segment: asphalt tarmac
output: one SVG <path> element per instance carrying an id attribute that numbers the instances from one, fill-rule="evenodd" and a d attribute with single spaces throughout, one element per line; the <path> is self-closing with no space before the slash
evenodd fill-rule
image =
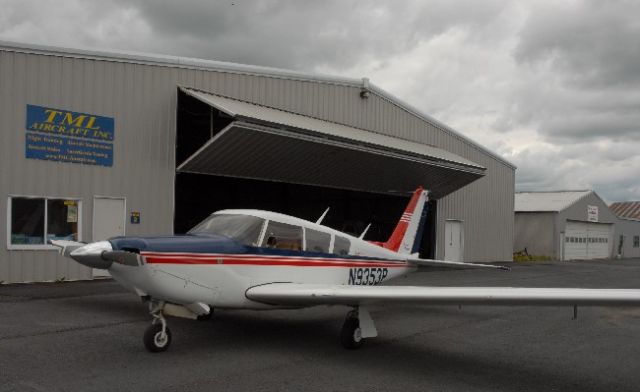
<path id="1" fill-rule="evenodd" d="M 578 320 L 572 320 L 572 307 L 527 307 L 375 306 L 370 309 L 380 335 L 355 352 L 341 348 L 338 336 L 347 308 L 323 307 L 292 311 L 218 311 L 210 321 L 169 319 L 174 338 L 169 351 L 154 355 L 143 349 L 142 336 L 150 321 L 146 306 L 111 280 L 102 281 L 0 286 L 0 391 L 383 391 L 640 391 L 640 308 L 579 308 Z M 424 270 L 394 283 L 403 285 L 640 288 L 640 259 L 615 261 L 515 264 L 511 272 L 487 270 Z"/>

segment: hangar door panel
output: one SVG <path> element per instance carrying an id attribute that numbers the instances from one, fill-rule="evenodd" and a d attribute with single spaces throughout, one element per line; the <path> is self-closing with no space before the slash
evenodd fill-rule
<path id="1" fill-rule="evenodd" d="M 572 221 L 567 221 L 565 232 L 564 255 L 564 260 L 597 259 L 606 258 L 610 257 L 610 245 L 612 228 L 612 224 Z"/>
<path id="2" fill-rule="evenodd" d="M 238 178 L 262 180 L 349 190 L 388 194 L 412 192 L 419 184 L 430 190 L 430 198 L 438 199 L 484 176 L 486 168 L 453 153 L 430 145 L 418 143 L 340 124 L 186 88 L 181 88 L 181 92 L 209 105 L 212 112 L 221 113 L 233 122 L 224 122 L 224 128 L 211 133 L 211 138 L 177 166 L 178 173 L 205 174 Z M 179 134 L 183 131 L 178 127 Z"/>

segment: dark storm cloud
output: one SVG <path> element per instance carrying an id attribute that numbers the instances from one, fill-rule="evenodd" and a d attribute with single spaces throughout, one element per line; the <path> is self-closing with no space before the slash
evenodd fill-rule
<path id="1" fill-rule="evenodd" d="M 533 80 L 539 86 L 525 85 L 516 95 L 520 110 L 515 114 L 523 123 L 535 121 L 539 132 L 552 142 L 572 142 L 583 139 L 598 139 L 607 138 L 640 140 L 640 94 L 636 93 L 640 85 L 640 24 L 637 19 L 640 14 L 640 3 L 628 1 L 579 1 L 575 2 L 554 2 L 533 6 L 519 36 L 519 43 L 514 52 L 514 57 L 523 70 L 532 69 L 538 72 L 540 77 Z"/>
<path id="2" fill-rule="evenodd" d="M 73 47 L 158 53 L 358 77 L 371 76 L 372 82 L 483 144 L 495 149 L 517 165 L 517 188 L 535 190 L 594 188 L 608 200 L 640 199 L 640 156 L 640 21 L 640 2 L 587 0 L 519 2 L 506 0 L 471 1 L 449 0 L 342 0 L 263 0 L 185 1 L 153 0 L 0 0 L 0 39 Z"/>
<path id="3" fill-rule="evenodd" d="M 523 62 L 551 61 L 556 71 L 564 73 L 566 81 L 579 87 L 609 87 L 619 85 L 627 86 L 640 84 L 640 24 L 637 19 L 640 14 L 640 3 L 636 1 L 600 1 L 593 0 L 582 2 L 558 2 L 532 7 L 529 18 L 520 35 L 521 41 L 515 54 L 517 60 Z"/>
<path id="4" fill-rule="evenodd" d="M 480 6 L 461 7 L 457 1 L 437 1 L 426 4 L 422 2 L 355 1 L 311 1 L 273 0 L 251 1 L 236 0 L 219 2 L 191 1 L 187 2 L 139 0 L 122 3 L 139 8 L 139 14 L 151 28 L 157 41 L 152 44 L 156 50 L 219 60 L 307 70 L 327 65 L 336 68 L 348 67 L 364 59 L 389 58 L 405 52 L 422 40 L 458 25 L 482 24 L 484 19 L 492 18 L 499 10 L 501 2 L 487 2 Z"/>
<path id="5" fill-rule="evenodd" d="M 640 141 L 640 113 L 596 112 L 578 111 L 573 113 L 566 113 L 550 119 L 542 123 L 546 130 L 544 133 L 551 139 L 555 141 L 564 141 L 570 143 L 580 139 L 588 140 L 593 139 L 627 140 Z"/>

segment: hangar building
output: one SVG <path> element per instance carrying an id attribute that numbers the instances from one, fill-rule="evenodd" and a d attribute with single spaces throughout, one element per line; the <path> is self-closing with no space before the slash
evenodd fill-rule
<path id="1" fill-rule="evenodd" d="M 617 215 L 619 219 L 616 225 L 617 229 L 616 231 L 617 237 L 614 251 L 616 255 L 620 255 L 620 257 L 633 258 L 640 258 L 640 201 L 629 201 L 625 202 L 618 202 L 612 203 L 609 207 L 613 213 Z"/>
<path id="2" fill-rule="evenodd" d="M 557 260 L 592 259 L 607 258 L 612 257 L 615 228 L 617 217 L 612 213 L 604 202 L 593 190 L 582 191 L 524 192 L 517 192 L 515 196 L 515 228 L 514 251 L 518 252 L 526 249 L 530 255 L 547 256 Z"/>
<path id="3" fill-rule="evenodd" d="M 176 57 L 123 53 L 108 53 L 0 42 L 0 193 L 7 204 L 0 211 L 6 243 L 0 252 L 0 281 L 9 282 L 91 279 L 95 272 L 57 255 L 47 241 L 53 239 L 95 241 L 117 235 L 151 235 L 183 233 L 210 213 L 221 208 L 260 208 L 316 220 L 327 207 L 332 207 L 325 222 L 335 228 L 357 234 L 372 222 L 366 240 L 385 240 L 401 215 L 410 193 L 420 184 L 433 192 L 420 252 L 422 256 L 471 261 L 511 260 L 513 244 L 514 165 L 374 85 L 366 80 L 306 74 L 292 71 Z"/>

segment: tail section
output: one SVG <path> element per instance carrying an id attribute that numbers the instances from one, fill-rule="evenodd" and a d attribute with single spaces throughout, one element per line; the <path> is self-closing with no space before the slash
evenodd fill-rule
<path id="1" fill-rule="evenodd" d="M 402 216 L 388 241 L 383 244 L 383 247 L 402 254 L 412 254 L 418 251 L 425 221 L 427 212 L 426 205 L 428 198 L 428 191 L 419 186 L 414 193 Z"/>

